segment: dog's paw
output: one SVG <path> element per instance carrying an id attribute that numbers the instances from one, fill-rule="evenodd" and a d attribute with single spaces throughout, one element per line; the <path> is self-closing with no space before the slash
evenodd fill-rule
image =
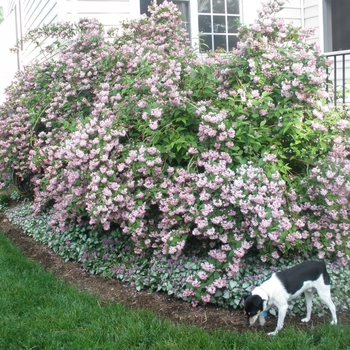
<path id="1" fill-rule="evenodd" d="M 273 336 L 277 335 L 278 331 L 276 330 L 272 332 L 269 332 L 268 334 L 269 336 Z"/>
<path id="2" fill-rule="evenodd" d="M 331 325 L 337 325 L 337 320 L 332 320 L 331 323 Z"/>
<path id="3" fill-rule="evenodd" d="M 304 318 L 300 321 L 306 323 L 310 321 L 310 318 L 306 318 L 308 317 Z"/>

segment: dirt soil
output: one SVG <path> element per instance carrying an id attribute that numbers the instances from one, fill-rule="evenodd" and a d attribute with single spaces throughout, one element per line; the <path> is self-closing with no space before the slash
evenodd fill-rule
<path id="1" fill-rule="evenodd" d="M 48 271 L 70 284 L 76 285 L 80 289 L 94 293 L 104 302 L 118 302 L 134 309 L 144 309 L 151 310 L 163 319 L 167 319 L 175 323 L 193 324 L 211 330 L 220 328 L 230 331 L 244 331 L 256 329 L 262 332 L 268 332 L 274 330 L 276 323 L 276 318 L 268 315 L 266 324 L 263 328 L 257 324 L 252 327 L 245 326 L 245 318 L 242 310 L 226 309 L 211 305 L 193 307 L 188 303 L 174 298 L 164 293 L 150 293 L 146 291 L 139 292 L 117 280 L 110 280 L 106 278 L 84 272 L 79 264 L 72 261 L 66 262 L 46 246 L 35 241 L 30 237 L 24 234 L 22 230 L 10 223 L 4 213 L 0 212 L 0 229 L 14 244 L 18 246 L 26 257 L 42 265 Z M 306 329 L 330 322 L 331 318 L 328 314 L 322 318 L 314 315 L 312 320 L 306 324 L 300 322 L 301 317 L 286 317 L 285 324 L 293 325 L 300 329 Z M 338 313 L 338 318 L 341 323 L 350 323 L 350 312 Z"/>

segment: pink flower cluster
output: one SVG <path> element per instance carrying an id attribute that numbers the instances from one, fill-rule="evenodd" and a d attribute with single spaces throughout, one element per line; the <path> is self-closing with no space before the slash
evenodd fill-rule
<path id="1" fill-rule="evenodd" d="M 229 82 L 236 69 L 225 66 L 217 71 L 223 83 L 220 90 L 220 95 L 225 98 L 233 96 L 239 96 L 242 102 L 246 103 L 248 107 L 256 108 L 266 92 L 273 92 L 275 96 L 288 97 L 289 103 L 308 104 L 322 111 L 322 107 L 316 104 L 320 98 L 327 98 L 325 81 L 327 77 L 325 59 L 314 45 L 308 45 L 302 40 L 311 34 L 309 30 L 302 31 L 297 29 L 283 19 L 276 17 L 276 13 L 283 7 L 285 1 L 269 1 L 265 2 L 259 14 L 259 19 L 249 27 L 240 27 L 240 40 L 234 52 L 240 57 L 247 56 L 247 68 L 249 72 L 250 80 L 248 84 L 242 84 L 239 90 L 234 90 Z M 261 106 L 259 113 L 262 117 L 268 114 L 268 109 Z M 270 108 L 274 108 L 276 101 L 271 101 Z"/>
<path id="2" fill-rule="evenodd" d="M 337 256 L 342 264 L 347 264 L 350 259 L 350 245 L 348 239 L 350 232 L 350 218 L 349 214 L 350 194 L 350 161 L 349 137 L 340 137 L 334 138 L 333 148 L 329 155 L 329 157 L 320 162 L 313 168 L 308 177 L 303 180 L 304 184 L 308 188 L 302 208 L 305 214 L 303 218 L 302 232 L 309 241 L 311 246 L 315 248 L 318 252 L 320 260 L 333 253 Z"/>

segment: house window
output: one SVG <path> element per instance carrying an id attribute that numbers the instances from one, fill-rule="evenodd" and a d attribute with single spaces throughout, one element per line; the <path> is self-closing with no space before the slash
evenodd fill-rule
<path id="1" fill-rule="evenodd" d="M 237 45 L 238 37 L 237 38 L 238 30 L 238 26 L 237 26 L 240 16 L 239 0 L 198 0 L 198 28 L 200 33 L 202 33 L 201 39 L 201 51 L 215 50 L 218 49 L 230 50 Z"/>
<path id="2" fill-rule="evenodd" d="M 350 49 L 350 23 L 349 19 L 350 7 L 350 0 L 323 0 L 324 10 L 324 17 L 325 47 L 325 51 L 337 51 L 346 50 Z"/>
<path id="3" fill-rule="evenodd" d="M 148 10 L 148 7 L 151 5 L 152 1 L 153 0 L 140 0 L 140 14 L 147 14 L 148 17 L 150 14 Z"/>
<path id="4" fill-rule="evenodd" d="M 173 0 L 172 2 L 177 6 L 181 14 L 182 20 L 182 25 L 188 32 L 190 35 L 190 27 L 189 6 L 189 1 L 191 0 Z M 140 14 L 144 14 L 145 13 L 150 16 L 148 9 L 148 8 L 153 2 L 153 0 L 140 0 Z M 157 0 L 157 5 L 161 4 L 164 0 Z"/>
<path id="5" fill-rule="evenodd" d="M 218 49 L 231 50 L 237 45 L 238 39 L 238 23 L 240 19 L 240 4 L 241 0 L 173 0 L 173 3 L 177 6 L 181 13 L 182 17 L 182 25 L 187 31 L 193 43 L 197 41 L 199 33 L 201 39 L 200 50 L 202 52 Z M 140 0 L 140 13 L 149 15 L 148 7 L 154 0 Z M 164 0 L 157 0 L 157 4 L 161 4 Z"/>

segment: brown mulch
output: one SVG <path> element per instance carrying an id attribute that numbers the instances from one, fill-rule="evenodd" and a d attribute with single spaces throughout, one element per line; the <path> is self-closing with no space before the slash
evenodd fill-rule
<path id="1" fill-rule="evenodd" d="M 137 291 L 131 287 L 122 283 L 117 280 L 110 280 L 106 278 L 84 272 L 79 264 L 72 261 L 66 262 L 46 246 L 33 240 L 32 238 L 24 234 L 23 231 L 9 222 L 4 213 L 0 212 L 0 231 L 4 233 L 14 244 L 18 246 L 26 257 L 42 265 L 47 271 L 51 272 L 57 277 L 77 286 L 82 290 L 90 291 L 95 294 L 104 302 L 118 302 L 134 309 L 144 309 L 151 310 L 163 319 L 167 319 L 176 323 L 181 323 L 192 324 L 211 330 L 220 328 L 230 331 L 238 330 L 239 331 L 257 329 L 265 332 L 272 331 L 276 325 L 276 318 L 272 316 L 268 316 L 266 326 L 263 328 L 258 325 L 248 328 L 245 324 L 245 318 L 242 310 L 226 309 L 211 305 L 193 307 L 188 303 L 174 298 L 164 293 L 150 293 L 146 291 Z M 307 324 L 300 323 L 300 317 L 286 317 L 285 324 L 291 324 L 299 328 L 303 329 L 312 327 L 330 322 L 330 314 L 323 317 L 318 317 L 314 315 L 312 320 Z M 341 323 L 350 323 L 350 312 L 337 314 Z"/>

